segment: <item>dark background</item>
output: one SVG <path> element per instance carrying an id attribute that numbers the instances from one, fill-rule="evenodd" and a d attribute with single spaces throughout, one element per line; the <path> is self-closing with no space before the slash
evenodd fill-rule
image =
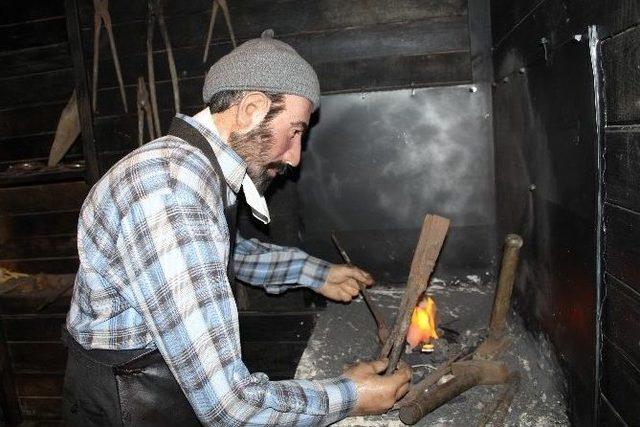
<path id="1" fill-rule="evenodd" d="M 334 229 L 354 259 L 384 281 L 398 285 L 404 281 L 424 213 L 435 213 L 451 217 L 452 225 L 436 274 L 452 276 L 495 271 L 499 245 L 506 233 L 519 232 L 525 239 L 515 298 L 516 307 L 532 332 L 549 336 L 566 375 L 568 403 L 574 424 L 638 425 L 634 404 L 640 397 L 640 249 L 640 104 L 639 1 L 571 0 L 481 0 L 351 0 L 230 0 L 231 17 L 238 42 L 258 36 L 266 28 L 274 28 L 277 37 L 295 47 L 318 71 L 322 89 L 322 108 L 313 118 L 299 173 L 278 184 L 270 196 L 271 226 L 258 227 L 245 209 L 240 215 L 243 233 L 287 245 L 299 245 L 314 254 L 338 262 L 328 234 Z M 79 208 L 92 182 L 137 145 L 136 78 L 146 75 L 146 1 L 110 0 L 110 11 L 126 88 L 129 114 L 124 114 L 105 31 L 101 37 L 98 112 L 90 114 L 87 84 L 91 82 L 93 7 L 91 1 L 38 0 L 0 3 L 0 249 L 0 266 L 23 272 L 73 273 L 78 266 L 75 233 Z M 211 4 L 210 0 L 165 2 L 165 15 L 178 70 L 183 113 L 192 114 L 202 108 L 201 89 L 207 66 L 232 49 L 224 21 L 219 12 L 207 65 L 201 62 Z M 84 159 L 85 169 L 42 169 L 29 173 L 8 171 L 9 166 L 25 162 L 46 162 L 59 115 L 76 85 L 80 91 L 83 134 L 62 162 L 69 165 Z M 307 292 L 289 292 L 280 297 L 268 297 L 251 288 L 247 313 L 278 313 L 272 324 L 286 326 L 292 313 L 306 312 L 320 303 Z M 154 56 L 162 126 L 165 131 L 174 112 L 165 48 L 156 26 Z M 44 402 L 51 402 L 60 384 L 59 370 L 45 377 L 53 384 L 41 399 L 21 398 L 22 410 L 56 416 Z M 38 351 L 18 351 L 27 344 L 9 344 L 10 368 L 24 377 L 38 369 L 23 362 Z M 587 26 L 596 24 L 599 41 L 591 54 Z M 291 332 L 302 337 L 280 347 L 303 348 L 306 331 Z M 3 323 L 3 331 L 19 341 L 15 323 Z M 267 350 L 254 342 L 257 356 Z M 63 315 L 55 314 L 51 321 L 60 323 Z"/>

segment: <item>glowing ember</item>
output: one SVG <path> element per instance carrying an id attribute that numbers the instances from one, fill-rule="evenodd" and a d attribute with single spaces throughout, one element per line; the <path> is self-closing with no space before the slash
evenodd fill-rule
<path id="1" fill-rule="evenodd" d="M 430 353 L 434 351 L 434 345 L 430 343 L 424 343 L 421 348 L 421 352 L 426 353 Z"/>
<path id="2" fill-rule="evenodd" d="M 422 299 L 412 314 L 411 323 L 407 335 L 407 341 L 413 349 L 421 343 L 429 343 L 430 340 L 434 339 L 438 339 L 436 319 L 437 309 L 434 301 L 431 297 L 427 297 Z M 430 350 L 423 347 L 424 352 L 429 352 Z"/>

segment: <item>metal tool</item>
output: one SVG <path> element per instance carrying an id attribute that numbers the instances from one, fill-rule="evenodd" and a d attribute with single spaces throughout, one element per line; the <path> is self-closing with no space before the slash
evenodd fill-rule
<path id="1" fill-rule="evenodd" d="M 389 336 L 389 330 L 379 309 L 371 300 L 365 287 L 360 285 L 360 291 L 367 306 L 374 318 L 378 328 L 378 337 L 383 345 Z M 337 237 L 333 231 L 331 237 L 334 244 L 340 253 L 344 261 L 349 265 L 353 265 L 350 258 L 345 250 L 341 245 Z"/>
<path id="2" fill-rule="evenodd" d="M 205 48 L 203 58 L 203 63 L 206 63 L 208 56 L 209 46 L 211 41 L 213 29 L 219 6 L 222 9 L 225 19 L 232 44 L 234 49 L 236 48 L 236 41 L 231 22 L 230 15 L 228 7 L 226 0 L 213 0 L 212 11 L 210 20 L 209 25 L 208 32 L 205 44 Z"/>
<path id="3" fill-rule="evenodd" d="M 51 167 L 57 165 L 68 151 L 75 141 L 81 132 L 81 128 L 78 109 L 76 92 L 74 89 L 68 102 L 62 112 L 59 119 L 56 130 L 54 139 L 50 151 L 47 165 Z"/>
<path id="4" fill-rule="evenodd" d="M 92 109 L 95 113 L 97 109 L 98 61 L 99 63 L 99 52 L 101 28 L 103 22 L 106 29 L 109 41 L 112 56 L 117 77 L 124 110 L 128 112 L 125 90 L 119 61 L 113 34 L 111 19 L 108 9 L 108 0 L 93 0 L 94 8 L 94 28 L 93 51 L 93 67 L 92 102 Z"/>
<path id="5" fill-rule="evenodd" d="M 138 146 L 142 146 L 144 142 L 144 132 L 145 118 L 150 140 L 157 138 L 154 129 L 152 115 L 152 107 L 150 103 L 149 96 L 144 78 L 145 77 L 139 76 L 137 80 L 137 107 L 138 129 Z"/>
<path id="6" fill-rule="evenodd" d="M 157 135 L 161 134 L 159 115 L 155 83 L 155 77 L 153 55 L 153 42 L 155 23 L 157 19 L 160 32 L 165 44 L 174 97 L 175 113 L 180 113 L 180 97 L 178 83 L 178 77 L 171 45 L 164 17 L 162 0 L 148 0 L 147 35 L 146 45 L 147 51 L 147 62 L 150 97 L 152 107 L 155 131 Z"/>

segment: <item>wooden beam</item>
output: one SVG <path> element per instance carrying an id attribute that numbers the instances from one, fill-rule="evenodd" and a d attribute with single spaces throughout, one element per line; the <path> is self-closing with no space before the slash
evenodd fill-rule
<path id="1" fill-rule="evenodd" d="M 76 91 L 78 99 L 78 108 L 81 126 L 81 135 L 83 146 L 83 153 L 85 161 L 86 180 L 89 185 L 93 185 L 98 180 L 101 175 L 98 161 L 95 141 L 93 131 L 93 119 L 89 94 L 89 89 L 88 79 L 82 47 L 81 35 L 77 0 L 65 0 L 65 5 L 67 21 L 67 28 L 69 40 L 69 46 L 73 62 L 76 84 Z"/>

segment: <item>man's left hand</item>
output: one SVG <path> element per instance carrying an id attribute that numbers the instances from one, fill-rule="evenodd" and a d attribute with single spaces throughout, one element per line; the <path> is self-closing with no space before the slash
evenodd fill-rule
<path id="1" fill-rule="evenodd" d="M 370 274 L 354 266 L 346 264 L 332 265 L 325 283 L 315 291 L 331 300 L 342 302 L 349 302 L 359 294 L 361 287 L 368 287 L 372 285 L 374 281 Z"/>

